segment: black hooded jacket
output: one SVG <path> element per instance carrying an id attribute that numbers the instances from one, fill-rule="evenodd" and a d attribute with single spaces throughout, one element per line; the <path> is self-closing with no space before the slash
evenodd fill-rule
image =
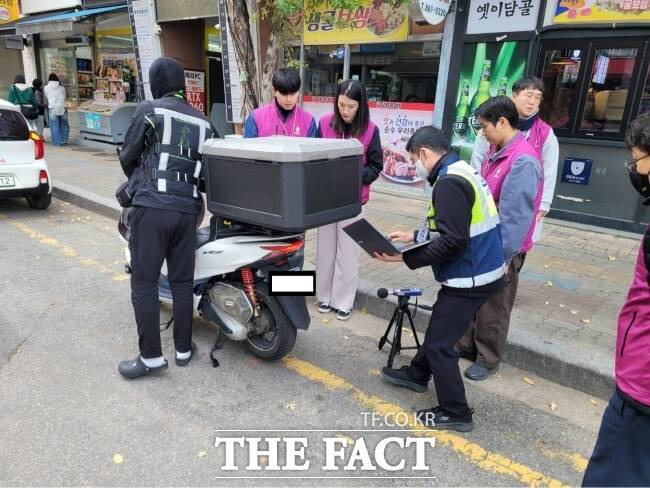
<path id="1" fill-rule="evenodd" d="M 183 95 L 185 88 L 184 70 L 178 62 L 170 58 L 158 58 L 152 65 L 149 72 L 150 87 L 154 100 L 141 102 L 136 108 L 132 122 L 127 131 L 120 155 L 120 163 L 134 193 L 133 205 L 179 211 L 185 213 L 199 214 L 202 207 L 200 194 L 193 190 L 194 186 L 187 183 L 160 179 L 156 177 L 155 171 L 162 170 L 169 172 L 193 173 L 200 163 L 177 154 L 161 154 L 160 143 L 173 148 L 178 146 L 195 154 L 199 153 L 206 138 L 214 137 L 214 132 L 208 118 L 188 104 Z M 198 178 L 197 187 L 203 187 L 203 173 L 201 169 Z"/>

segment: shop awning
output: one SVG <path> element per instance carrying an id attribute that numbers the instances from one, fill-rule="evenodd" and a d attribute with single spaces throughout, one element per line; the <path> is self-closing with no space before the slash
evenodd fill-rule
<path id="1" fill-rule="evenodd" d="M 115 5 L 113 6 L 99 7 L 76 11 L 60 12 L 38 16 L 22 18 L 14 23 L 15 33 L 18 34 L 29 35 L 44 32 L 61 32 L 73 30 L 73 23 L 83 18 L 128 8 L 127 5 Z"/>

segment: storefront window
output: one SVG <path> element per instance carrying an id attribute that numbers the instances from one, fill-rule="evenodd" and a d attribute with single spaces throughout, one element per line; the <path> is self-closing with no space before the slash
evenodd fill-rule
<path id="1" fill-rule="evenodd" d="M 344 54 L 344 46 L 305 46 L 305 59 L 307 67 L 305 71 L 304 90 L 305 95 L 313 96 L 334 96 L 339 82 L 343 80 Z"/>
<path id="2" fill-rule="evenodd" d="M 571 104 L 577 94 L 577 80 L 584 54 L 582 50 L 547 50 L 544 57 L 543 72 L 542 76 L 546 89 L 546 100 L 542 109 L 542 116 L 554 129 L 570 129 L 570 117 Z"/>
<path id="3" fill-rule="evenodd" d="M 66 99 L 69 100 L 71 105 L 76 105 L 77 97 L 77 91 L 75 71 L 75 57 L 73 48 L 66 48 L 46 47 L 41 49 L 44 75 L 45 79 L 52 73 L 56 74 L 59 79 L 61 85 L 65 88 L 66 94 Z"/>
<path id="4" fill-rule="evenodd" d="M 646 77 L 642 94 L 639 108 L 638 115 L 648 112 L 650 112 L 650 66 L 649 68 Z"/>
<path id="5" fill-rule="evenodd" d="M 625 108 L 637 55 L 637 48 L 627 48 L 625 49 L 596 49 L 594 60 L 591 72 L 589 88 L 580 128 L 586 130 L 593 130 L 609 132 L 619 132 Z"/>

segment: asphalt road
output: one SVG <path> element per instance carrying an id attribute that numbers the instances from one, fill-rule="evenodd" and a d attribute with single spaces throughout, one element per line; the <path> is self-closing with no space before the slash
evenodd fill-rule
<path id="1" fill-rule="evenodd" d="M 252 357 L 242 344 L 228 342 L 219 354 L 221 366 L 213 370 L 207 356 L 215 334 L 211 325 L 196 319 L 194 336 L 200 353 L 186 369 L 171 366 L 162 377 L 125 381 L 117 372 L 118 361 L 137 355 L 137 340 L 131 307 L 128 275 L 123 274 L 123 247 L 118 237 L 115 222 L 55 200 L 48 212 L 34 212 L 22 201 L 0 201 L 0 485 L 28 485 L 357 486 L 554 486 L 579 484 L 598 429 L 605 403 L 504 365 L 498 376 L 479 384 L 465 384 L 475 415 L 475 430 L 468 434 L 429 431 L 416 426 L 406 414 L 435 404 L 432 384 L 428 393 L 418 394 L 383 383 L 379 373 L 387 354 L 377 351 L 377 340 L 386 323 L 367 313 L 357 313 L 345 324 L 313 311 L 310 331 L 300 333 L 292 356 L 271 364 Z M 248 471 L 250 438 L 305 438 L 304 460 L 310 461 L 309 470 L 273 470 L 273 455 L 252 458 L 262 469 Z M 412 470 L 417 463 L 415 447 L 401 448 L 397 439 L 386 448 L 386 462 L 394 466 L 403 460 L 405 468 L 393 471 L 382 469 L 376 444 L 391 437 L 405 439 L 435 439 L 435 446 L 425 447 L 424 470 Z M 235 471 L 222 470 L 227 461 L 224 443 L 215 448 L 217 439 L 249 438 L 249 443 L 234 449 Z M 325 471 L 327 441 L 343 451 L 338 470 Z M 168 360 L 174 359 L 171 331 L 163 332 L 163 348 Z M 279 468 L 286 464 L 286 445 L 280 442 Z"/>

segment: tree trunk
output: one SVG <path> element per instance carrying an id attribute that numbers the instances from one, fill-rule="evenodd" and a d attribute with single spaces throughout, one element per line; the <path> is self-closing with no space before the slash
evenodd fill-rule
<path id="1" fill-rule="evenodd" d="M 283 59 L 284 51 L 278 36 L 271 30 L 270 36 L 264 63 L 262 75 L 261 97 L 264 103 L 269 103 L 272 98 L 272 79 L 273 75 L 283 64 Z"/>
<path id="2" fill-rule="evenodd" d="M 260 94 L 258 81 L 254 48 L 250 31 L 250 20 L 246 0 L 227 0 L 227 14 L 230 31 L 236 54 L 237 64 L 240 72 L 240 76 L 246 80 L 242 85 L 242 119 L 244 120 L 253 110 L 259 106 Z"/>

